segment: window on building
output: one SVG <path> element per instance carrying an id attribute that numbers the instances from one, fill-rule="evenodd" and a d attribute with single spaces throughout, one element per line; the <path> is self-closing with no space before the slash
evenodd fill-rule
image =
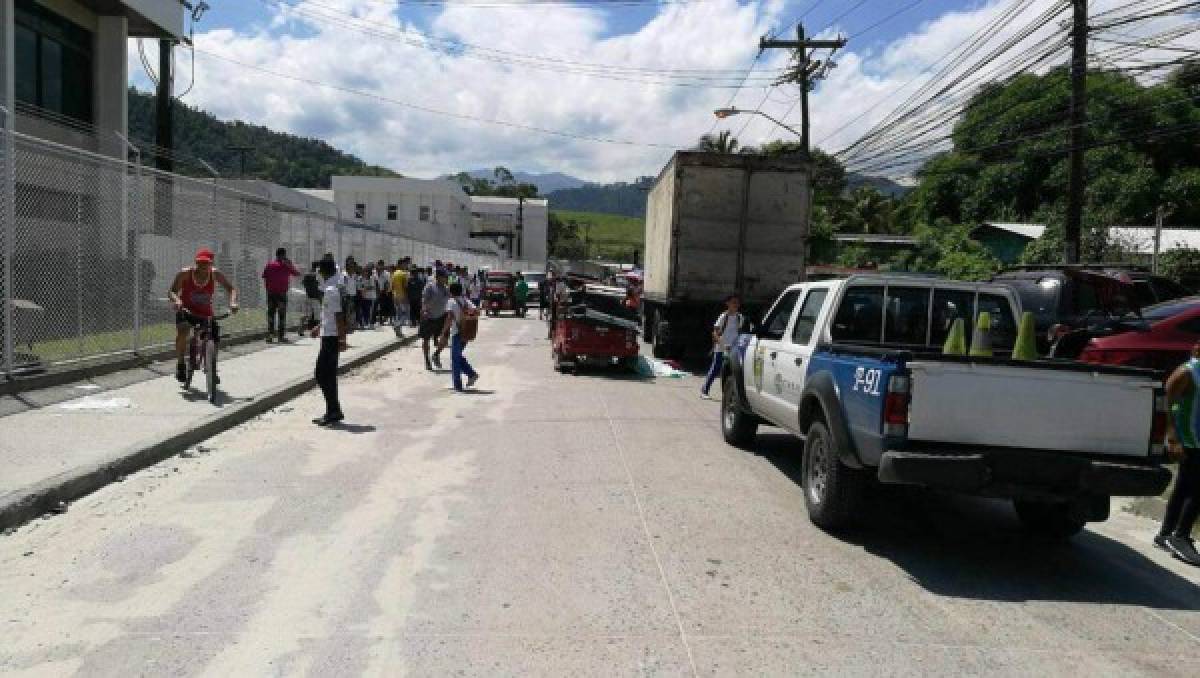
<path id="1" fill-rule="evenodd" d="M 425 221 L 427 222 L 431 220 L 431 208 L 427 206 L 421 206 L 419 209 L 419 217 L 420 221 Z"/>
<path id="2" fill-rule="evenodd" d="M 93 121 L 93 34 L 86 29 L 30 0 L 16 0 L 14 44 L 15 94 L 18 101 L 58 115 L 89 123 Z"/>
<path id="3" fill-rule="evenodd" d="M 365 219 L 366 207 L 364 203 L 356 203 L 355 208 L 355 218 L 361 220 Z"/>
<path id="4" fill-rule="evenodd" d="M 394 204 L 389 204 L 387 208 L 387 219 L 390 221 L 394 221 L 398 219 L 398 206 Z"/>

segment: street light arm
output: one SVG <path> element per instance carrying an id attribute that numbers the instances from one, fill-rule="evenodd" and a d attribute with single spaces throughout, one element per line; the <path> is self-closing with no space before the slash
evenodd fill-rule
<path id="1" fill-rule="evenodd" d="M 722 119 L 744 113 L 752 114 L 761 116 L 781 127 L 793 133 L 798 137 L 803 138 L 803 135 L 790 126 L 768 114 L 760 110 L 744 110 L 733 107 L 715 109 L 714 114 L 717 118 Z"/>

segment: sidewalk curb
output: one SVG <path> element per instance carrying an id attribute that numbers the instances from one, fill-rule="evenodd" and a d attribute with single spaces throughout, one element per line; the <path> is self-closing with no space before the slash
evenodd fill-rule
<path id="1" fill-rule="evenodd" d="M 262 394 L 243 404 L 227 407 L 196 423 L 159 438 L 143 441 L 127 448 L 108 461 L 68 470 L 0 500 L 0 530 L 17 527 L 58 508 L 62 503 L 76 500 L 131 474 L 169 458 L 196 444 L 252 419 L 315 388 L 315 379 L 309 376 L 286 383 Z M 384 356 L 402 347 L 415 343 L 417 336 L 411 335 L 384 344 L 340 365 L 340 375 Z"/>

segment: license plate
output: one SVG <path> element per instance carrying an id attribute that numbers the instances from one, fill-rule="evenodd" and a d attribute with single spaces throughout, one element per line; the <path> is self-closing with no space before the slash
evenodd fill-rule
<path id="1" fill-rule="evenodd" d="M 608 327 L 600 326 L 596 328 L 596 332 L 600 334 L 605 334 L 609 331 Z"/>

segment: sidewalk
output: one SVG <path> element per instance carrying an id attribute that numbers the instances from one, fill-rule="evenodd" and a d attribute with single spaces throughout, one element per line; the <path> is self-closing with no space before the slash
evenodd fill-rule
<path id="1" fill-rule="evenodd" d="M 164 375 L 109 389 L 99 382 L 70 385 L 77 397 L 63 400 L 59 391 L 50 403 L 0 417 L 0 460 L 5 470 L 0 476 L 0 529 L 18 525 L 130 473 L 175 454 L 219 432 L 250 419 L 314 387 L 312 376 L 319 341 L 305 337 L 292 343 L 227 357 L 218 365 L 222 381 L 216 405 L 208 402 L 201 392 L 202 374 L 190 393 L 182 390 L 169 364 L 157 364 L 156 371 Z M 354 332 L 349 339 L 350 349 L 341 355 L 339 363 L 343 371 L 367 362 L 410 342 L 416 330 L 407 329 L 405 342 L 397 341 L 390 326 L 379 330 Z M 38 403 L 38 393 L 17 396 L 26 403 Z M 119 378 L 105 382 L 120 384 Z"/>

